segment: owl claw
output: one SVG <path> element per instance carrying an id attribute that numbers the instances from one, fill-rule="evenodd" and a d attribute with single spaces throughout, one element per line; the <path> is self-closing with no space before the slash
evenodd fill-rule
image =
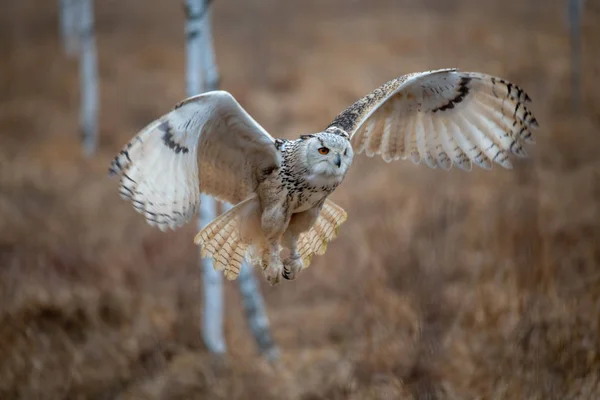
<path id="1" fill-rule="evenodd" d="M 283 261 L 283 268 L 282 275 L 284 279 L 290 280 L 294 280 L 303 268 L 303 262 L 301 258 L 292 256 L 287 259 Z"/>

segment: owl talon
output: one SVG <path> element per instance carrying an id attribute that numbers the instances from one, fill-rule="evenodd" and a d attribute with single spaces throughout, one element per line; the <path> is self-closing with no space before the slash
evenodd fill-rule
<path id="1" fill-rule="evenodd" d="M 292 256 L 287 259 L 283 261 L 283 268 L 282 275 L 285 279 L 290 280 L 294 280 L 304 267 L 303 262 L 301 258 Z"/>

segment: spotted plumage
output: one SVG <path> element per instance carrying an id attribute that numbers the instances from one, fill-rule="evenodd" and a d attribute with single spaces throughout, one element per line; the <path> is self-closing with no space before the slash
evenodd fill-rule
<path id="1" fill-rule="evenodd" d="M 282 155 L 282 165 L 278 172 L 277 178 L 281 183 L 281 188 L 287 191 L 288 204 L 291 209 L 299 211 L 303 211 L 315 205 L 334 191 L 341 182 L 341 178 L 323 182 L 315 182 L 310 180 L 310 166 L 304 156 L 306 153 L 306 147 L 311 139 L 318 141 L 321 147 L 325 147 L 329 148 L 336 146 L 345 150 L 349 145 L 347 137 L 340 137 L 328 132 L 325 132 L 319 135 L 304 135 L 300 138 L 296 140 L 285 140 L 279 148 Z"/>
<path id="2" fill-rule="evenodd" d="M 386 161 L 406 159 L 447 170 L 453 165 L 469 171 L 473 164 L 488 169 L 495 163 L 511 169 L 510 155 L 525 156 L 524 144 L 533 142 L 532 131 L 538 124 L 528 107 L 530 98 L 521 88 L 503 79 L 483 74 L 446 69 L 405 75 L 387 82 L 344 110 L 321 132 L 302 135 L 296 140 L 274 139 L 226 91 L 215 91 L 185 99 L 170 112 L 150 124 L 133 138 L 112 161 L 110 172 L 121 177 L 119 191 L 149 223 L 163 230 L 176 228 L 191 220 L 199 205 L 201 192 L 236 205 L 206 226 L 195 238 L 203 257 L 212 257 L 216 268 L 223 271 L 228 280 L 237 278 L 244 257 L 261 267 L 268 281 L 274 285 L 281 278 L 294 279 L 300 271 L 308 266 L 314 254 L 323 254 L 329 242 L 335 238 L 339 227 L 346 219 L 346 212 L 327 198 L 344 180 L 355 154 L 379 155 Z M 279 254 L 282 248 L 289 249 L 289 255 L 282 261 Z"/>

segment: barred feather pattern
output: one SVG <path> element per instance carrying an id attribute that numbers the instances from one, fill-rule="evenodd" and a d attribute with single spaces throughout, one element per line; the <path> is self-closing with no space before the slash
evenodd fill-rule
<path id="1" fill-rule="evenodd" d="M 194 243 L 200 246 L 200 255 L 202 258 L 209 257 L 213 259 L 213 265 L 216 270 L 223 271 L 225 278 L 229 280 L 235 280 L 238 276 L 249 245 L 243 242 L 239 231 L 240 221 L 243 214 L 239 213 L 239 208 L 232 208 L 212 221 L 195 236 Z"/>
<path id="2" fill-rule="evenodd" d="M 446 69 L 406 75 L 388 82 L 358 101 L 343 112 L 329 125 L 348 131 L 356 154 L 364 153 L 368 156 L 380 155 L 386 162 L 402 159 L 409 159 L 415 163 L 424 163 L 432 168 L 439 167 L 448 171 L 453 164 L 464 170 L 471 170 L 473 164 L 489 170 L 494 162 L 505 168 L 511 168 L 510 153 L 520 157 L 527 157 L 523 143 L 534 143 L 532 132 L 539 124 L 528 107 L 531 98 L 520 87 L 503 79 L 486 74 Z"/>
<path id="3" fill-rule="evenodd" d="M 239 230 L 243 223 L 242 219 L 249 217 L 243 212 L 245 204 L 253 200 L 249 199 L 219 216 L 196 235 L 194 243 L 200 246 L 200 256 L 213 258 L 215 270 L 223 271 L 225 277 L 229 280 L 234 280 L 238 277 L 243 260 L 247 259 L 252 265 L 260 265 L 260 241 L 252 243 L 243 240 Z M 298 240 L 298 251 L 304 263 L 304 268 L 308 267 L 314 255 L 321 255 L 325 253 L 328 243 L 336 238 L 340 227 L 347 219 L 347 213 L 339 206 L 330 200 L 326 199 L 319 216 L 313 226 L 308 231 L 301 234 Z"/>
<path id="4" fill-rule="evenodd" d="M 310 230 L 301 234 L 298 241 L 298 250 L 304 264 L 304 269 L 309 266 L 314 254 L 321 255 L 325 253 L 328 243 L 336 238 L 338 234 L 340 225 L 346 221 L 347 217 L 347 213 L 341 207 L 330 200 L 326 199 L 320 214 L 315 223 Z"/>

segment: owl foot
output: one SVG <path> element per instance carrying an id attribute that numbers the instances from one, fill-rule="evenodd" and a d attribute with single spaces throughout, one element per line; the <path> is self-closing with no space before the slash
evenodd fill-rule
<path id="1" fill-rule="evenodd" d="M 272 254 L 264 253 L 262 259 L 262 267 L 264 276 L 271 286 L 276 285 L 280 280 L 280 276 L 283 269 L 279 256 L 275 253 L 276 254 Z"/>
<path id="2" fill-rule="evenodd" d="M 283 268 L 281 262 L 277 263 L 270 263 L 267 265 L 263 264 L 263 273 L 269 284 L 273 286 L 280 282 L 280 276 L 282 273 Z"/>
<path id="3" fill-rule="evenodd" d="M 282 277 L 289 280 L 294 280 L 299 273 L 302 269 L 304 265 L 302 260 L 299 256 L 297 257 L 291 256 L 285 260 L 284 259 L 283 265 Z"/>

